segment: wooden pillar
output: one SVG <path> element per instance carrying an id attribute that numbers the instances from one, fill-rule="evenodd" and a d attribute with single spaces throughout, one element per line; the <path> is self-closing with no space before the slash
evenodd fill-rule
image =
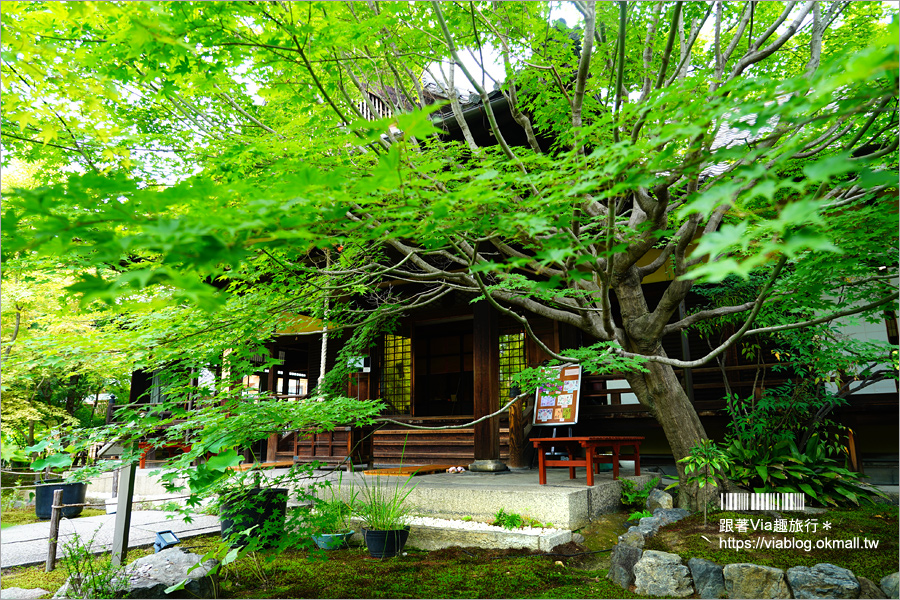
<path id="1" fill-rule="evenodd" d="M 277 450 L 279 434 L 275 432 L 268 437 L 265 462 L 275 462 L 277 459 Z M 273 395 L 277 393 L 275 389 L 276 381 L 276 373 L 278 366 L 275 364 L 271 364 L 268 369 L 266 389 L 269 394 Z M 269 351 L 271 358 L 278 358 L 277 349 L 270 349 Z"/>
<path id="2" fill-rule="evenodd" d="M 474 373 L 474 415 L 476 419 L 499 410 L 500 406 L 499 365 L 499 328 L 497 314 L 485 299 L 475 304 L 473 347 Z M 474 460 L 500 461 L 500 451 L 499 416 L 476 424 L 474 438 Z"/>
<path id="3" fill-rule="evenodd" d="M 509 467 L 518 468 L 523 468 L 528 466 L 528 462 L 525 456 L 525 437 L 523 411 L 523 400 L 518 400 L 510 406 L 508 414 L 509 420 L 509 457 L 507 463 Z M 510 401 L 507 399 L 501 399 L 504 403 Z"/>

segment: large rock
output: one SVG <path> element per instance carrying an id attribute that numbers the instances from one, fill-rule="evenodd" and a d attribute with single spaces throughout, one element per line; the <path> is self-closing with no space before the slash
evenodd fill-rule
<path id="1" fill-rule="evenodd" d="M 635 585 L 635 593 L 644 596 L 663 596 L 684 598 L 694 593 L 690 572 L 678 555 L 666 552 L 650 550 L 644 551 L 641 558 L 634 567 Z"/>
<path id="2" fill-rule="evenodd" d="M 674 507 L 672 496 L 666 492 L 655 487 L 649 494 L 645 504 L 647 509 L 653 514 L 657 508 L 670 509 Z"/>
<path id="3" fill-rule="evenodd" d="M 898 599 L 898 578 L 900 578 L 900 573 L 896 572 L 887 576 L 886 576 L 880 580 L 879 586 L 887 596 L 889 598 Z"/>
<path id="4" fill-rule="evenodd" d="M 726 598 L 726 592 L 723 567 L 709 560 L 698 558 L 691 558 L 688 562 L 688 566 L 699 598 L 711 599 Z"/>
<path id="5" fill-rule="evenodd" d="M 0 590 L 0 599 L 5 600 L 34 600 L 45 597 L 50 594 L 50 592 L 41 588 L 27 589 L 25 588 L 11 587 Z"/>
<path id="6" fill-rule="evenodd" d="M 872 581 L 864 577 L 856 577 L 860 584 L 860 590 L 859 599 L 887 599 L 888 597 L 879 586 Z"/>
<path id="7" fill-rule="evenodd" d="M 821 563 L 812 567 L 796 566 L 787 570 L 787 579 L 795 598 L 801 599 L 824 598 L 858 598 L 861 589 L 858 580 L 851 571 L 828 563 Z"/>
<path id="8" fill-rule="evenodd" d="M 747 563 L 734 563 L 725 566 L 723 570 L 726 590 L 728 598 L 737 599 L 744 598 L 761 599 L 792 598 L 784 571 L 780 569 Z"/>
<path id="9" fill-rule="evenodd" d="M 692 514 L 689 511 L 681 508 L 670 508 L 666 509 L 662 508 L 658 508 L 653 511 L 653 517 L 659 520 L 660 526 L 664 526 L 681 520 Z"/>
<path id="10" fill-rule="evenodd" d="M 173 547 L 138 559 L 127 566 L 129 589 L 127 598 L 214 598 L 216 591 L 215 576 L 209 573 L 218 563 L 214 560 L 208 560 L 192 571 L 187 572 L 200 562 L 201 556 L 186 552 L 179 548 Z M 166 595 L 164 590 L 177 584 L 186 579 L 188 580 L 183 589 Z"/>
<path id="11" fill-rule="evenodd" d="M 643 551 L 639 548 L 623 544 L 616 544 L 613 548 L 610 565 L 607 578 L 621 587 L 627 590 L 634 582 L 634 566 L 641 558 Z"/>

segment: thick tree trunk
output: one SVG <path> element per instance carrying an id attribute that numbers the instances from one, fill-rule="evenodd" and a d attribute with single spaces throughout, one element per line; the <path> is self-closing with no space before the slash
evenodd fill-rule
<path id="1" fill-rule="evenodd" d="M 710 499 L 715 488 L 710 487 L 704 488 L 703 500 L 699 499 L 697 486 L 688 484 L 683 465 L 677 461 L 689 455 L 692 449 L 708 436 L 691 402 L 671 366 L 648 361 L 645 365 L 649 372 L 632 372 L 626 374 L 626 378 L 641 404 L 647 408 L 663 428 L 677 465 L 680 481 L 678 503 L 680 507 L 694 510 Z M 619 332 L 619 341 L 627 350 L 647 356 L 667 356 L 661 342 L 662 323 L 656 322 L 667 316 L 650 312 L 639 281 L 632 270 L 621 280 L 616 292 L 620 305 L 624 327 Z"/>
<path id="2" fill-rule="evenodd" d="M 695 410 L 677 378 L 671 366 L 647 362 L 648 373 L 637 372 L 626 374 L 626 378 L 641 403 L 646 406 L 662 427 L 676 461 L 687 456 L 700 441 L 707 438 L 705 431 Z M 677 462 L 680 484 L 678 503 L 681 508 L 695 509 L 699 507 L 696 486 L 688 485 L 681 462 Z"/>

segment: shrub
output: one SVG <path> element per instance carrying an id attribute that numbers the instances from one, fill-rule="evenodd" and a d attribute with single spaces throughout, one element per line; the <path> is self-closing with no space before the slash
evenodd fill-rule
<path id="1" fill-rule="evenodd" d="M 639 488 L 633 481 L 626 479 L 620 479 L 621 487 L 621 502 L 625 507 L 642 509 L 650 493 L 659 483 L 660 478 L 653 478 L 642 487 L 644 488 Z"/>

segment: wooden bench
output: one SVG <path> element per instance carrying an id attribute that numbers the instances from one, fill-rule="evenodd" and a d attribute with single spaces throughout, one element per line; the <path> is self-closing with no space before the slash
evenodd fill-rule
<path id="1" fill-rule="evenodd" d="M 640 444 L 645 438 L 634 436 L 590 436 L 580 437 L 533 438 L 531 441 L 538 452 L 539 464 L 539 484 L 546 485 L 546 467 L 569 467 L 569 479 L 575 479 L 575 467 L 585 467 L 587 472 L 587 485 L 593 487 L 595 470 L 599 470 L 599 464 L 612 464 L 614 479 L 619 479 L 619 459 L 634 460 L 636 476 L 640 474 Z M 544 455 L 553 447 L 563 447 L 568 456 L 568 460 L 550 460 Z M 631 446 L 635 450 L 630 454 L 621 454 L 620 450 L 622 446 Z M 598 453 L 601 448 L 611 448 L 611 456 L 605 456 Z M 584 449 L 584 458 L 580 457 L 580 449 Z"/>
<path id="2" fill-rule="evenodd" d="M 293 461 L 306 463 L 315 461 L 328 465 L 338 465 L 349 459 L 354 465 L 364 465 L 371 469 L 374 463 L 372 436 L 372 427 L 355 427 L 343 426 L 326 432 L 316 431 L 299 431 L 294 440 Z"/>

